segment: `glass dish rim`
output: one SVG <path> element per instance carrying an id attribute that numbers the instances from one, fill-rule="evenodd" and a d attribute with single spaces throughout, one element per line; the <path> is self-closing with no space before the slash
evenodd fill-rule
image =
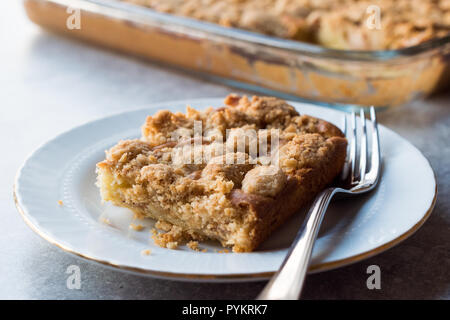
<path id="1" fill-rule="evenodd" d="M 216 24 L 184 17 L 158 12 L 150 8 L 123 2 L 118 0 L 37 0 L 39 1 L 50 2 L 70 7 L 75 5 L 83 10 L 88 10 L 94 13 L 113 16 L 117 18 L 127 19 L 133 22 L 145 23 L 154 22 L 162 23 L 161 26 L 168 25 L 183 27 L 208 34 L 246 42 L 250 44 L 253 44 L 318 58 L 331 58 L 337 60 L 377 62 L 387 61 L 401 58 L 414 57 L 445 46 L 450 43 L 450 34 L 443 37 L 431 39 L 420 44 L 395 50 L 375 50 L 371 51 L 355 50 L 343 50 L 327 48 L 322 46 L 294 40 L 279 38 L 241 29 L 226 27 Z"/>

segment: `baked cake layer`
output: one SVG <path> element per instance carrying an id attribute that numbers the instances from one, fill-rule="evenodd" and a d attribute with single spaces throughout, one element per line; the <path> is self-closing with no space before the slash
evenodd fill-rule
<path id="1" fill-rule="evenodd" d="M 129 208 L 140 216 L 157 219 L 168 233 L 154 239 L 160 246 L 174 247 L 180 238 L 199 240 L 207 238 L 218 240 L 223 246 L 232 247 L 234 252 L 247 252 L 253 250 L 290 216 L 312 200 L 314 196 L 332 182 L 341 170 L 345 159 L 347 142 L 340 130 L 328 122 L 305 115 L 299 115 L 294 108 L 282 100 L 269 97 L 241 97 L 229 94 L 222 108 L 199 111 L 188 107 L 186 113 L 174 113 L 164 110 L 148 117 L 142 129 L 142 139 L 121 141 L 106 152 L 106 159 L 97 165 L 98 182 L 103 200 L 110 201 L 116 205 Z M 201 136 L 197 131 L 201 126 Z"/>

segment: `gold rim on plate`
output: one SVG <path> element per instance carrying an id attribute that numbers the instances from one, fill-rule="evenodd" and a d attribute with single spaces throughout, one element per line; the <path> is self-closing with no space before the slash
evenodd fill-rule
<path id="1" fill-rule="evenodd" d="M 75 250 L 63 245 L 56 240 L 50 237 L 40 230 L 29 220 L 26 213 L 20 205 L 17 198 L 16 183 L 13 192 L 15 204 L 17 209 L 28 226 L 37 234 L 50 243 L 58 247 L 64 251 L 70 253 L 87 260 L 96 262 L 109 267 L 123 271 L 156 277 L 177 280 L 188 280 L 186 281 L 200 280 L 262 280 L 270 278 L 276 272 L 251 273 L 222 275 L 224 274 L 190 274 L 167 272 L 158 271 L 121 265 L 99 259 L 80 253 Z M 366 252 L 343 259 L 325 263 L 321 263 L 310 266 L 309 273 L 316 273 L 330 270 L 349 265 L 371 257 L 383 252 L 393 247 L 409 237 L 417 231 L 421 227 L 431 214 L 436 202 L 437 196 L 437 184 L 431 205 L 422 219 L 407 231 L 398 237 L 378 247 Z"/>

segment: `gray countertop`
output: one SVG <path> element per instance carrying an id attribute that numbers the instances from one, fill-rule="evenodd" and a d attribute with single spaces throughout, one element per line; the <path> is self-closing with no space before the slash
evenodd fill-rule
<path id="1" fill-rule="evenodd" d="M 206 97 L 219 97 L 238 90 L 207 82 L 188 75 L 53 35 L 46 32 L 28 22 L 19 1 L 0 1 L 0 41 L 2 45 L 0 52 L 0 134 L 3 146 L 0 161 L 0 299 L 249 299 L 254 298 L 264 286 L 263 282 L 231 284 L 186 283 L 147 278 L 111 270 L 67 254 L 43 240 L 25 225 L 15 208 L 12 195 L 12 187 L 15 173 L 27 155 L 44 141 L 69 128 L 102 116 L 160 101 Z M 333 271 L 312 275 L 307 278 L 303 297 L 307 299 L 450 299 L 450 293 L 450 123 L 450 93 L 444 93 L 423 101 L 380 113 L 380 122 L 396 131 L 420 149 L 429 160 L 436 174 L 439 193 L 434 211 L 424 226 L 411 237 L 396 247 L 365 261 Z M 366 286 L 367 267 L 373 263 L 381 267 L 382 290 L 368 290 Z M 81 290 L 68 290 L 66 268 L 71 265 L 78 265 L 81 270 Z"/>

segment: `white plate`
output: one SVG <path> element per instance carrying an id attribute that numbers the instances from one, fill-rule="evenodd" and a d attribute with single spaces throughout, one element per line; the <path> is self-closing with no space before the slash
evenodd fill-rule
<path id="1" fill-rule="evenodd" d="M 205 253 L 192 251 L 184 246 L 175 251 L 154 246 L 149 231 L 153 221 L 146 221 L 146 229 L 139 232 L 128 228 L 133 216 L 128 210 L 102 204 L 98 189 L 95 185 L 95 164 L 104 158 L 104 151 L 121 139 L 138 137 L 146 116 L 154 113 L 159 109 L 169 109 L 173 111 L 184 111 L 186 101 L 157 104 L 149 108 L 131 111 L 97 120 L 73 129 L 44 144 L 29 157 L 18 173 L 15 183 L 15 196 L 18 209 L 29 226 L 45 239 L 63 249 L 87 259 L 123 270 L 160 277 L 188 280 L 224 281 L 251 280 L 267 278 L 279 267 L 296 232 L 303 219 L 303 213 L 297 214 L 266 241 L 258 251 L 250 253 L 218 253 L 221 247 L 213 243 L 201 244 L 209 250 Z M 370 194 L 356 198 L 334 202 L 327 213 L 313 251 L 311 271 L 322 271 L 350 264 L 382 252 L 408 237 L 422 225 L 431 212 L 436 198 L 436 184 L 433 172 L 428 162 L 416 148 L 391 130 L 380 126 L 383 173 L 378 188 Z M 300 113 L 315 116 L 340 125 L 342 121 L 343 113 L 333 110 L 301 103 L 292 103 Z M 189 102 L 193 107 L 222 106 L 222 99 L 203 99 Z M 146 249 L 152 250 L 150 256 L 140 253 Z M 59 199 L 63 201 L 62 207 L 58 203 Z"/>

